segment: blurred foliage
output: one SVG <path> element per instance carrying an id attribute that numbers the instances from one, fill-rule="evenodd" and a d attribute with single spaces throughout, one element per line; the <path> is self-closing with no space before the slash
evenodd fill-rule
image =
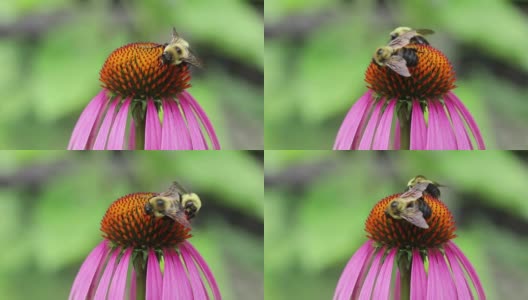
<path id="1" fill-rule="evenodd" d="M 367 240 L 363 224 L 375 203 L 385 197 L 403 191 L 409 179 L 420 173 L 447 186 L 442 189 L 442 198 L 454 215 L 457 223 L 457 237 L 453 240 L 464 252 L 476 269 L 489 299 L 524 299 L 528 289 L 525 283 L 528 276 L 528 258 L 525 253 L 528 246 L 528 204 L 525 194 L 528 177 L 528 152 L 489 151 L 479 152 L 421 152 L 411 151 L 359 152 L 305 151 L 266 151 L 265 172 L 266 203 L 265 208 L 265 299 L 331 299 L 341 273 L 347 262 L 361 245 Z"/>
<path id="2" fill-rule="evenodd" d="M 188 40 L 205 64 L 205 68 L 193 70 L 193 87 L 189 90 L 204 108 L 216 129 L 223 149 L 263 149 L 263 78 L 264 62 L 262 2 L 235 0 L 213 1 L 135 1 L 113 0 L 102 1 L 82 0 L 13 1 L 9 0 L 0 3 L 0 61 L 2 68 L 0 75 L 0 98 L 4 99 L 0 116 L 0 149 L 65 149 L 76 121 L 84 107 L 100 91 L 99 71 L 108 55 L 117 48 L 127 43 L 145 41 L 163 43 L 169 40 L 172 25 Z"/>
<path id="3" fill-rule="evenodd" d="M 458 79 L 456 93 L 470 110 L 482 131 L 487 147 L 491 149 L 528 149 L 528 138 L 526 134 L 528 106 L 528 57 L 525 52 L 528 47 L 528 5 L 527 1 L 473 0 L 429 1 L 413 0 L 387 1 L 306 0 L 267 0 L 265 8 L 265 70 L 265 149 L 330 149 L 346 113 L 358 98 L 366 92 L 364 73 L 376 48 L 387 43 L 388 33 L 398 26 L 434 29 L 436 33 L 429 38 L 430 42 L 446 54 L 454 65 Z"/>
<path id="4" fill-rule="evenodd" d="M 62 151 L 0 151 L 0 185 L 0 209 L 6 213 L 0 220 L 0 238 L 2 245 L 0 256 L 0 293 L 2 299 L 66 299 L 80 265 L 93 248 L 101 241 L 100 222 L 108 206 L 118 198 L 129 193 L 146 191 L 159 192 L 166 190 L 173 180 L 178 180 L 190 190 L 199 194 L 204 204 L 198 216 L 193 222 L 193 236 L 190 240 L 203 256 L 212 269 L 225 299 L 263 299 L 263 266 L 264 262 L 263 245 L 263 152 L 226 151 L 216 152 L 90 152 L 78 153 Z"/>

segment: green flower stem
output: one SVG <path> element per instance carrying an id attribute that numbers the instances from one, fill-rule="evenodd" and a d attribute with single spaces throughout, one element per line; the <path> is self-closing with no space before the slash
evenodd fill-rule
<path id="1" fill-rule="evenodd" d="M 398 265 L 398 266 L 400 273 L 400 299 L 403 300 L 409 300 L 410 298 L 410 278 L 411 268 L 409 260 L 407 255 L 406 253 L 404 254 L 399 256 Z"/>
<path id="2" fill-rule="evenodd" d="M 136 150 L 144 150 L 145 136 L 145 124 L 143 121 L 143 124 L 141 124 L 135 123 L 135 146 Z"/>
<path id="3" fill-rule="evenodd" d="M 398 110 L 398 112 L 397 112 L 400 125 L 400 149 L 403 150 L 409 150 L 410 148 L 410 142 L 411 120 L 411 115 L 410 108 L 407 108 L 406 105 L 402 105 Z"/>
<path id="4" fill-rule="evenodd" d="M 134 119 L 135 129 L 135 149 L 138 150 L 144 150 L 145 140 L 146 115 L 146 108 L 143 108 L 142 105 L 136 105 L 133 110 L 132 114 Z"/>
<path id="5" fill-rule="evenodd" d="M 135 258 L 134 262 L 133 262 L 136 274 L 136 300 L 145 300 L 146 290 L 146 264 L 142 254 L 138 254 Z"/>

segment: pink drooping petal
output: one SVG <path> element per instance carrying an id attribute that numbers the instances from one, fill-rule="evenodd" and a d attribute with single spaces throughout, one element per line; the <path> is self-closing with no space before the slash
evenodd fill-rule
<path id="1" fill-rule="evenodd" d="M 437 255 L 435 251 L 428 251 L 429 268 L 428 273 L 427 290 L 427 294 L 426 299 L 431 300 L 442 299 L 442 291 L 443 287 L 441 281 L 440 283 L 441 278 L 438 270 Z"/>
<path id="2" fill-rule="evenodd" d="M 463 270 L 459 264 L 456 254 L 449 247 L 445 247 L 444 250 L 453 274 L 458 299 L 472 299 L 471 292 L 468 284 L 466 280 L 465 275 Z"/>
<path id="3" fill-rule="evenodd" d="M 183 110 L 183 112 L 187 121 L 189 131 L 193 150 L 207 150 L 208 146 L 205 140 L 205 138 L 202 132 L 200 124 L 196 118 L 191 106 L 190 105 L 187 100 L 185 96 L 180 99 L 180 104 Z"/>
<path id="4" fill-rule="evenodd" d="M 128 248 L 123 254 L 115 271 L 113 277 L 109 291 L 108 295 L 108 299 L 124 299 L 125 294 L 126 290 L 126 285 L 128 270 L 128 268 L 130 261 L 132 250 L 131 248 Z"/>
<path id="5" fill-rule="evenodd" d="M 206 262 L 196 249 L 192 245 L 192 244 L 186 241 L 179 246 L 186 248 L 186 249 L 195 261 L 202 271 L 207 280 L 213 294 L 215 300 L 221 300 L 222 298 L 218 286 L 214 277 Z"/>
<path id="6" fill-rule="evenodd" d="M 422 150 L 426 149 L 427 133 L 427 129 L 425 121 L 424 114 L 421 108 L 419 100 L 413 100 L 412 103 L 411 124 L 410 143 L 410 150 Z"/>
<path id="7" fill-rule="evenodd" d="M 450 249 L 456 257 L 462 264 L 462 265 L 468 274 L 475 288 L 480 299 L 486 299 L 484 291 L 477 274 L 475 270 L 469 261 L 465 256 L 461 250 L 453 242 L 447 242 L 445 248 Z"/>
<path id="8" fill-rule="evenodd" d="M 399 118 L 396 118 L 395 129 L 394 139 L 393 146 L 393 150 L 400 150 L 401 146 L 401 140 L 400 142 L 401 136 L 401 132 L 400 123 L 398 119 Z"/>
<path id="9" fill-rule="evenodd" d="M 112 277 L 113 273 L 114 273 L 117 259 L 120 253 L 119 249 L 115 249 L 111 255 L 109 260 L 106 266 L 103 274 L 98 284 L 97 290 L 94 297 L 94 300 L 105 300 Z"/>
<path id="10" fill-rule="evenodd" d="M 365 117 L 366 112 L 373 102 L 372 96 L 373 90 L 368 90 L 364 95 L 360 97 L 358 101 L 353 105 L 345 117 L 341 126 L 338 132 L 335 143 L 333 149 L 336 150 L 351 150 L 356 134 L 361 127 L 359 126 L 363 117 Z"/>
<path id="11" fill-rule="evenodd" d="M 427 299 L 433 300 L 436 299 L 456 299 L 456 295 L 454 283 L 453 284 L 451 273 L 446 263 L 442 253 L 437 249 L 433 248 L 428 250 L 429 264 L 429 273 L 427 285 Z"/>
<path id="12" fill-rule="evenodd" d="M 132 99 L 130 98 L 126 98 L 122 105 L 119 109 L 115 118 L 109 137 L 107 144 L 107 150 L 124 150 L 124 143 L 125 135 L 127 124 L 127 118 L 129 111 L 130 104 Z"/>
<path id="13" fill-rule="evenodd" d="M 372 114 L 372 112 L 375 108 L 375 98 L 371 98 L 370 101 L 369 105 L 364 113 L 361 117 L 361 120 L 357 129 L 353 137 L 352 147 L 349 149 L 358 149 L 362 138 L 363 134 Z"/>
<path id="14" fill-rule="evenodd" d="M 443 150 L 457 150 L 456 140 L 451 123 L 449 119 L 446 114 L 444 107 L 440 101 L 435 101 L 436 109 L 440 126 L 440 133 L 442 141 L 443 146 Z"/>
<path id="15" fill-rule="evenodd" d="M 120 102 L 120 98 L 118 97 L 111 101 L 109 108 L 106 113 L 103 121 L 100 127 L 94 144 L 92 148 L 94 150 L 104 150 L 107 142 L 109 132 L 113 121 L 115 116 L 115 110 L 117 106 Z"/>
<path id="16" fill-rule="evenodd" d="M 383 107 L 385 103 L 384 98 L 379 99 L 369 120 L 361 139 L 358 149 L 361 150 L 371 150 L 372 140 L 375 132 L 378 125 L 379 116 Z"/>
<path id="17" fill-rule="evenodd" d="M 183 91 L 177 98 L 181 101 L 182 98 L 186 100 L 183 100 L 188 102 L 196 113 L 198 117 L 204 126 L 206 130 L 213 145 L 213 149 L 220 150 L 220 145 L 213 127 L 210 121 L 205 112 L 195 99 L 186 91 Z"/>
<path id="18" fill-rule="evenodd" d="M 437 253 L 437 257 L 438 269 L 441 280 L 440 281 L 443 287 L 443 294 L 445 295 L 444 299 L 456 299 L 456 290 L 455 285 L 453 281 L 453 277 L 451 276 L 451 272 L 448 266 L 442 253 L 437 249 L 431 250 Z"/>
<path id="19" fill-rule="evenodd" d="M 103 89 L 100 93 L 93 98 L 83 111 L 76 124 L 72 133 L 67 150 L 83 150 L 87 148 L 89 139 L 93 131 L 97 125 L 97 120 L 102 110 L 103 110 L 108 99 L 107 90 Z"/>
<path id="20" fill-rule="evenodd" d="M 428 100 L 429 115 L 427 137 L 426 150 L 442 150 L 442 141 L 440 138 L 440 126 L 438 116 L 436 109 L 435 100 Z"/>
<path id="21" fill-rule="evenodd" d="M 381 118 L 377 129 L 374 138 L 373 146 L 373 150 L 389 150 L 389 146 L 391 131 L 391 127 L 394 114 L 395 107 L 397 102 L 396 98 L 390 100 Z"/>
<path id="22" fill-rule="evenodd" d="M 106 241 L 103 241 L 91 252 L 81 266 L 79 271 L 76 276 L 69 296 L 69 300 L 82 300 L 86 299 L 93 281 L 94 281 L 98 268 L 104 263 L 108 253 L 110 249 Z"/>
<path id="23" fill-rule="evenodd" d="M 414 249 L 412 255 L 411 275 L 410 298 L 412 300 L 421 300 L 425 298 L 427 293 L 427 279 L 426 275 L 423 261 L 418 250 Z"/>
<path id="24" fill-rule="evenodd" d="M 179 282 L 176 282 L 175 269 L 174 263 L 172 257 L 172 251 L 174 250 L 168 249 L 164 249 L 163 253 L 164 261 L 164 268 L 162 288 L 162 297 L 161 299 L 165 300 L 174 299 L 178 299 L 177 295 L 179 287 Z"/>
<path id="25" fill-rule="evenodd" d="M 369 269 L 369 271 L 365 280 L 363 283 L 359 297 L 359 300 L 370 300 L 372 295 L 374 284 L 380 270 L 380 265 L 384 255 L 386 249 L 382 248 L 377 250 L 378 252 L 375 257 L 373 262 Z"/>
<path id="26" fill-rule="evenodd" d="M 95 141 L 97 135 L 103 119 L 105 116 L 112 99 L 113 98 L 109 97 L 102 109 L 101 109 L 95 122 L 95 124 L 90 134 L 90 136 L 87 143 L 86 149 L 93 149 L 93 145 Z"/>
<path id="27" fill-rule="evenodd" d="M 136 131 L 135 126 L 135 122 L 133 118 L 131 118 L 129 135 L 128 144 L 128 149 L 130 150 L 134 150 L 136 149 L 135 136 L 136 138 L 135 131 Z"/>
<path id="28" fill-rule="evenodd" d="M 161 150 L 161 138 L 162 130 L 158 112 L 153 99 L 147 99 L 147 104 L 145 136 L 145 150 Z"/>
<path id="29" fill-rule="evenodd" d="M 172 252 L 172 259 L 174 264 L 175 270 L 175 274 L 176 282 L 178 282 L 179 286 L 178 292 L 179 296 L 177 299 L 194 299 L 192 290 L 190 282 L 185 269 L 182 263 L 179 255 L 176 252 Z"/>
<path id="30" fill-rule="evenodd" d="M 395 281 L 394 296 L 394 300 L 400 300 L 401 298 L 401 282 L 400 273 L 398 269 L 396 271 Z M 411 284 L 412 286 L 412 283 Z"/>
<path id="31" fill-rule="evenodd" d="M 175 121 L 176 131 L 175 129 L 176 135 L 176 140 L 179 149 L 186 150 L 192 150 L 192 146 L 189 132 L 178 103 L 174 101 L 170 101 L 168 106 L 171 106 L 171 112 L 173 113 L 173 117 Z"/>
<path id="32" fill-rule="evenodd" d="M 465 125 L 463 121 L 460 117 L 458 111 L 452 102 L 449 98 L 445 98 L 444 101 L 452 122 L 453 126 L 457 144 L 457 148 L 463 150 L 472 150 L 473 146 L 469 137 L 467 133 Z"/>
<path id="33" fill-rule="evenodd" d="M 208 300 L 206 289 L 201 278 L 200 272 L 194 262 L 191 255 L 185 247 L 181 247 L 180 252 L 185 265 L 188 271 L 190 284 L 192 289 L 194 300 Z"/>
<path id="34" fill-rule="evenodd" d="M 166 99 L 162 102 L 163 108 L 163 119 L 161 141 L 161 150 L 181 150 L 177 148 L 176 136 L 175 131 L 176 127 L 175 122 L 173 115 L 171 111 L 171 107 L 169 102 L 173 100 Z"/>
<path id="35" fill-rule="evenodd" d="M 485 145 L 483 140 L 479 129 L 476 123 L 470 113 L 460 100 L 454 93 L 448 92 L 444 98 L 449 99 L 446 101 L 452 101 L 457 108 L 461 113 L 466 122 L 469 126 L 477 142 L 478 148 L 481 150 L 485 150 Z"/>
<path id="36" fill-rule="evenodd" d="M 345 267 L 341 275 L 336 288 L 333 300 L 349 300 L 360 278 L 360 274 L 363 266 L 368 263 L 375 250 L 373 246 L 371 241 L 368 241 L 359 248 L 354 254 Z"/>
<path id="37" fill-rule="evenodd" d="M 159 264 L 158 260 L 154 251 L 149 249 L 148 256 L 147 264 L 146 285 L 146 300 L 156 300 L 161 298 L 162 293 L 162 275 Z"/>
<path id="38" fill-rule="evenodd" d="M 394 260 L 397 252 L 397 248 L 393 248 L 389 253 L 383 262 L 382 266 L 377 279 L 376 278 L 376 283 L 373 294 L 373 299 L 389 299 L 390 292 L 391 278 L 393 268 L 394 264 Z"/>
<path id="39" fill-rule="evenodd" d="M 352 296 L 351 297 L 352 299 L 356 299 L 358 298 L 362 288 L 363 283 L 365 279 L 366 278 L 370 268 L 370 262 L 374 259 L 375 255 L 375 247 L 373 250 L 366 259 L 366 260 L 361 267 L 361 272 L 360 270 L 359 275 L 354 287 L 353 288 Z"/>

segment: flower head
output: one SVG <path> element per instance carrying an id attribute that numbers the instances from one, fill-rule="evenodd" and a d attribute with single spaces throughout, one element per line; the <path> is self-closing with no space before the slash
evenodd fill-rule
<path id="1" fill-rule="evenodd" d="M 444 203 L 426 192 L 416 202 L 408 203 L 407 209 L 417 208 L 411 205 L 419 205 L 420 213 L 426 220 L 428 228 L 420 228 L 403 218 L 396 218 L 387 213 L 390 204 L 401 197 L 401 193 L 392 195 L 381 200 L 374 206 L 367 219 L 365 228 L 369 240 L 355 253 L 346 266 L 337 285 L 333 300 L 369 299 L 473 299 L 472 285 L 479 299 L 486 299 L 484 291 L 473 267 L 463 253 L 451 240 L 456 237 L 454 217 Z"/>
<path id="2" fill-rule="evenodd" d="M 186 239 L 191 238 L 189 220 L 192 215 L 185 212 L 181 204 L 182 194 L 135 193 L 121 197 L 110 206 L 101 222 L 101 229 L 104 239 L 89 255 L 81 267 L 74 282 L 69 299 L 124 299 L 125 295 L 135 300 L 138 292 L 145 296 L 140 299 L 208 299 L 211 291 L 213 299 L 221 299 L 220 292 L 210 269 L 200 254 Z M 183 218 L 181 224 L 168 216 L 160 217 L 149 211 L 149 203 L 159 198 L 172 199 L 176 208 L 181 209 L 174 212 Z M 139 289 L 140 284 L 143 288 Z"/>
<path id="3" fill-rule="evenodd" d="M 210 138 L 212 149 L 219 149 L 220 146 L 213 127 L 204 111 L 195 99 L 185 90 L 191 86 L 190 64 L 186 61 L 176 61 L 172 64 L 164 58 L 166 45 L 151 43 L 132 43 L 119 48 L 110 54 L 99 73 L 103 89 L 85 108 L 74 129 L 68 148 L 72 150 L 91 149 L 116 149 L 179 150 L 208 149 L 209 147 L 202 125 Z M 179 41 L 185 41 L 178 36 Z"/>
<path id="4" fill-rule="evenodd" d="M 478 149 L 485 148 L 478 126 L 464 105 L 451 90 L 455 88 L 455 74 L 452 66 L 444 54 L 428 44 L 411 43 L 402 48 L 416 57 L 406 62 L 411 77 L 404 77 L 386 66 L 381 66 L 373 60 L 367 68 L 365 79 L 369 90 L 354 104 L 346 116 L 337 135 L 334 150 L 358 149 L 363 150 L 373 149 L 377 150 L 392 149 L 430 150 L 471 149 L 475 147 L 471 138 L 473 134 Z"/>

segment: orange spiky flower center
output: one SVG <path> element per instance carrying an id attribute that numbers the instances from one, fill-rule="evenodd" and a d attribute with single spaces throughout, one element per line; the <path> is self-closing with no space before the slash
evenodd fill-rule
<path id="1" fill-rule="evenodd" d="M 164 50 L 164 46 L 156 43 L 132 43 L 121 47 L 112 52 L 105 62 L 100 72 L 100 80 L 103 86 L 110 91 L 123 97 L 131 97 L 135 99 L 144 99 L 151 97 L 156 99 L 174 96 L 180 93 L 185 89 L 190 87 L 190 81 L 191 77 L 188 64 L 184 62 L 177 65 L 162 64 L 160 58 Z"/>
<path id="2" fill-rule="evenodd" d="M 431 248 L 439 246 L 445 243 L 455 237 L 455 224 L 453 216 L 444 203 L 428 194 L 424 195 L 424 201 L 428 204 L 431 209 L 431 213 L 430 217 L 425 219 L 430 228 L 423 229 L 416 226 L 403 219 L 394 219 L 385 213 L 386 209 L 391 202 L 402 194 L 394 194 L 379 201 L 374 207 L 367 218 L 365 228 L 369 238 L 381 244 L 399 248 Z"/>
<path id="3" fill-rule="evenodd" d="M 404 77 L 398 74 L 386 66 L 380 66 L 374 62 L 371 62 L 366 71 L 365 80 L 368 88 L 374 91 L 380 96 L 389 98 L 406 99 L 418 98 L 422 99 L 442 96 L 455 87 L 455 73 L 452 66 L 445 55 L 438 50 L 428 45 L 414 44 L 409 44 L 405 48 L 416 49 L 418 60 L 417 65 L 408 68 L 412 77 Z"/>
<path id="4" fill-rule="evenodd" d="M 168 247 L 172 247 L 191 237 L 190 228 L 182 225 L 167 217 L 157 218 L 146 213 L 145 206 L 150 198 L 160 195 L 157 193 L 135 193 L 121 197 L 110 205 L 101 222 L 101 230 L 103 233 L 103 237 L 109 240 L 115 244 L 124 247 L 131 247 L 137 249 L 154 248 L 156 249 Z"/>

